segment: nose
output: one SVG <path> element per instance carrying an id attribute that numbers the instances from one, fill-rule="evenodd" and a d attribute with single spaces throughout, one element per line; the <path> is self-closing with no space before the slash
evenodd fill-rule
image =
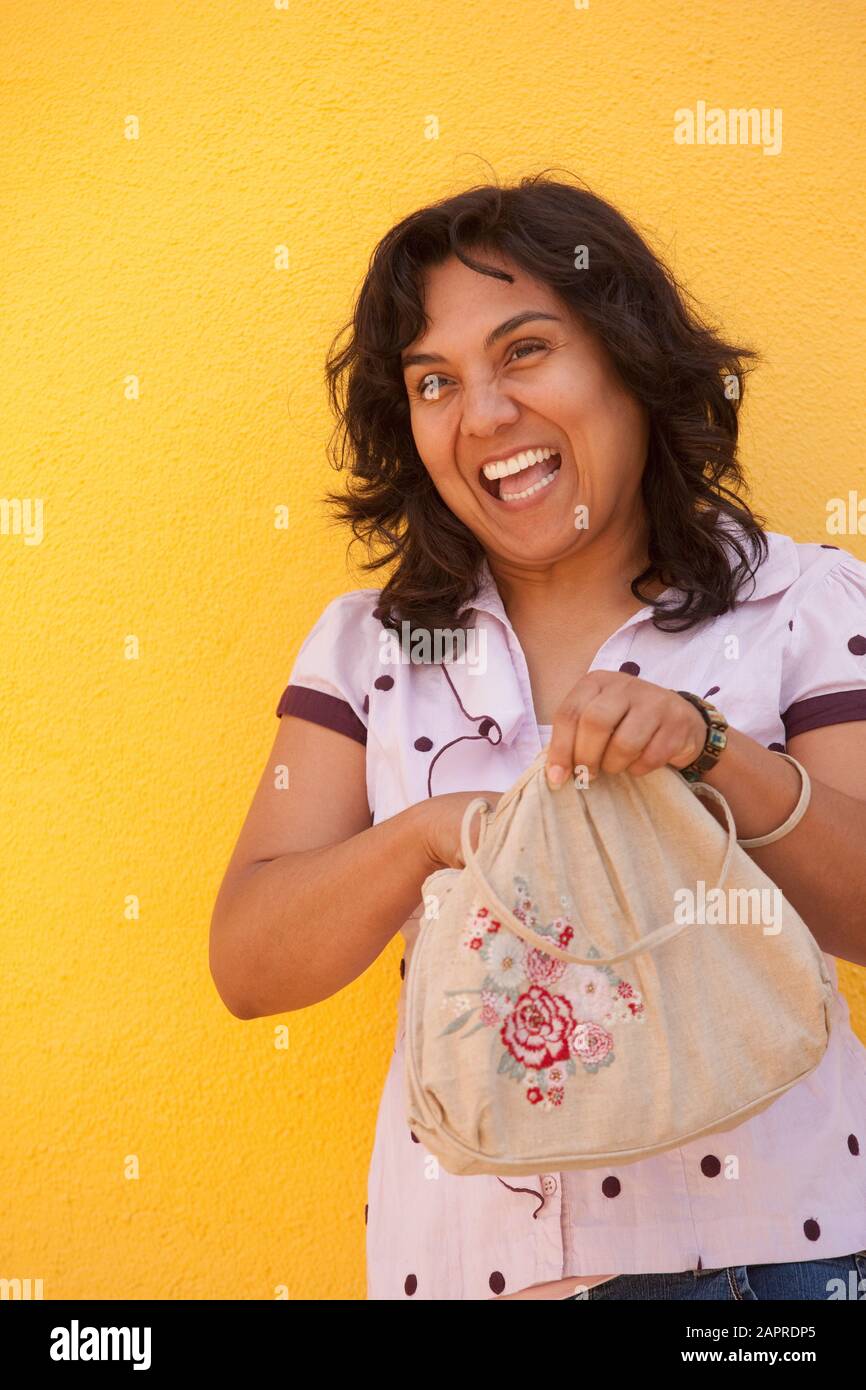
<path id="1" fill-rule="evenodd" d="M 486 437 L 493 434 L 503 425 L 513 424 L 518 418 L 519 412 L 517 404 L 496 380 L 484 380 L 465 384 L 463 391 L 463 406 L 460 423 L 461 435 Z"/>

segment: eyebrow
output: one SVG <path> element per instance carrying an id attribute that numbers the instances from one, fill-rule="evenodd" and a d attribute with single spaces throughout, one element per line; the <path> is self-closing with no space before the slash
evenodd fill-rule
<path id="1" fill-rule="evenodd" d="M 488 349 L 504 336 L 530 321 L 545 320 L 563 322 L 559 316 L 543 311 L 529 309 L 510 318 L 491 331 L 484 340 L 483 348 Z M 412 353 L 401 356 L 401 364 L 403 368 L 415 365 L 432 365 L 446 361 L 445 357 L 424 353 Z"/>

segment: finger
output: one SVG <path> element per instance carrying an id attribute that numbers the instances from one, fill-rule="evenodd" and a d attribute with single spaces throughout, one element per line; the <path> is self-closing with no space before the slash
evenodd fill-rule
<path id="1" fill-rule="evenodd" d="M 661 712 L 645 705 L 630 708 L 613 731 L 599 762 L 590 769 L 596 774 L 599 769 L 609 774 L 618 774 L 627 770 L 631 772 L 634 765 L 639 764 L 648 746 L 655 738 L 663 722 Z"/>
<path id="2" fill-rule="evenodd" d="M 578 719 L 586 704 L 598 695 L 604 687 L 602 682 L 592 675 L 587 673 L 575 686 L 554 714 L 550 741 L 545 765 L 549 784 L 553 787 L 561 785 L 573 774 L 575 761 L 574 752 Z"/>
<path id="3" fill-rule="evenodd" d="M 688 727 L 682 735 L 679 745 L 675 747 L 673 753 L 669 756 L 667 761 L 673 766 L 678 769 L 685 767 L 697 758 L 704 749 L 707 733 L 707 726 L 701 714 L 690 705 L 686 712 L 688 720 Z"/>
<path id="4" fill-rule="evenodd" d="M 660 767 L 670 765 L 684 767 L 696 758 L 704 745 L 704 735 L 701 733 L 699 744 L 694 729 L 684 729 L 677 723 L 663 722 L 649 741 L 640 756 L 627 768 L 631 776 L 641 776 Z"/>
<path id="5" fill-rule="evenodd" d="M 618 728 L 631 711 L 632 692 L 622 686 L 609 686 L 585 706 L 578 719 L 577 733 L 573 754 L 575 769 L 583 768 L 590 781 L 597 776 Z"/>

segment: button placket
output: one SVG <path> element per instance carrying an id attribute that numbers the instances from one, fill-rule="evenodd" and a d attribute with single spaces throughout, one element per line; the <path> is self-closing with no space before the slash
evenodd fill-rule
<path id="1" fill-rule="evenodd" d="M 621 665 L 629 656 L 639 625 L 650 614 L 648 609 L 634 614 L 606 640 L 596 653 L 591 664 L 587 669 L 587 675 L 599 667 L 606 669 Z M 521 694 L 524 701 L 526 715 L 524 727 L 529 726 L 526 737 L 535 753 L 540 752 L 543 746 L 538 729 L 526 658 L 516 634 L 509 624 L 507 628 L 507 639 L 509 651 Z M 619 656 L 614 655 L 619 647 Z"/>

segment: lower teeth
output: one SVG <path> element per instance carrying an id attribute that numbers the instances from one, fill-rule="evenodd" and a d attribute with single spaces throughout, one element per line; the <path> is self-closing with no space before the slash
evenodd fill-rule
<path id="1" fill-rule="evenodd" d="M 558 467 L 540 481 L 524 491 L 519 493 L 510 493 L 504 496 L 500 495 L 500 500 L 507 501 L 517 500 L 531 496 L 550 484 L 558 473 L 560 467 Z"/>

